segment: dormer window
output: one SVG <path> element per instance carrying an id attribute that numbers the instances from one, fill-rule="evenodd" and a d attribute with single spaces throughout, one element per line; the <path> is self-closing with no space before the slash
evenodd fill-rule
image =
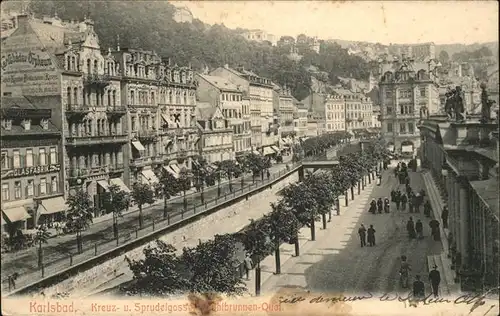
<path id="1" fill-rule="evenodd" d="M 21 122 L 23 123 L 21 123 L 25 131 L 26 130 L 30 130 L 31 126 L 31 121 L 32 120 L 26 119 Z"/>
<path id="2" fill-rule="evenodd" d="M 48 119 L 42 119 L 40 123 L 40 127 L 41 126 L 43 130 L 48 130 Z"/>
<path id="3" fill-rule="evenodd" d="M 12 120 L 10 119 L 6 119 L 2 120 L 2 125 L 5 130 L 11 130 L 12 128 Z"/>

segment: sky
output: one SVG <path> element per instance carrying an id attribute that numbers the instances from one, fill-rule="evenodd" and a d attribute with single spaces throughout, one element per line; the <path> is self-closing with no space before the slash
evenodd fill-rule
<path id="1" fill-rule="evenodd" d="M 174 5 L 188 7 L 195 17 L 208 24 L 222 23 L 230 28 L 262 29 L 279 37 L 285 35 L 296 36 L 302 33 L 322 39 L 333 39 L 374 42 L 385 44 L 421 43 L 430 42 L 437 44 L 467 44 L 498 41 L 498 1 L 430 1 L 276 1 L 171 1 Z"/>

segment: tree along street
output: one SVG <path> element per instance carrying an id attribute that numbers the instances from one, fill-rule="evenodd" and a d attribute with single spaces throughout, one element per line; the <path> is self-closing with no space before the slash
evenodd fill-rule
<path id="1" fill-rule="evenodd" d="M 378 293 L 389 291 L 408 292 L 402 290 L 399 284 L 400 255 L 406 255 L 412 268 L 410 275 L 410 284 L 413 283 L 416 274 L 420 274 L 426 286 L 426 294 L 430 293 L 430 287 L 428 277 L 427 255 L 439 254 L 442 248 L 441 243 L 433 240 L 430 236 L 429 219 L 424 217 L 422 207 L 419 213 L 412 213 L 397 211 L 394 203 L 391 204 L 391 213 L 373 215 L 368 212 L 369 204 L 372 198 L 385 197 L 390 197 L 390 191 L 398 186 L 392 168 L 384 172 L 381 186 L 376 186 L 370 197 L 365 197 L 365 205 L 353 208 L 349 207 L 343 216 L 352 215 L 343 221 L 334 217 L 326 230 L 321 232 L 321 236 L 305 251 L 299 257 L 291 259 L 283 265 L 281 275 L 272 276 L 262 285 L 263 294 L 275 293 L 280 287 L 293 287 L 306 288 L 312 292 L 335 293 L 356 293 L 360 294 L 365 292 Z M 371 224 L 376 229 L 376 246 L 361 248 L 358 229 L 362 222 L 367 229 Z M 406 222 L 411 216 L 415 222 L 418 218 L 424 223 L 424 240 L 409 240 L 406 228 Z M 425 187 L 420 173 L 410 172 L 410 184 L 415 192 Z M 267 267 L 272 271 L 274 267 Z"/>
<path id="2" fill-rule="evenodd" d="M 6 253 L 2 254 L 2 275 L 9 275 L 16 272 L 20 274 L 38 269 L 38 259 L 37 248 L 31 248 L 13 253 Z M 78 249 L 75 234 L 68 234 L 49 239 L 43 244 L 44 262 L 49 263 L 57 260 L 66 258 L 71 254 L 76 254 Z M 82 232 L 83 248 L 89 248 L 96 244 L 102 244 L 113 240 L 112 220 L 110 219 L 93 224 L 86 230 Z M 118 230 L 121 237 L 133 234 L 139 226 L 139 212 L 135 211 L 123 215 L 118 220 Z M 143 226 L 151 225 L 154 219 L 156 221 L 163 219 L 163 204 L 160 199 L 161 203 L 148 207 L 143 207 Z M 180 211 L 183 207 L 183 199 L 182 195 L 169 200 L 167 205 L 170 212 Z M 204 201 L 210 201 L 218 197 L 218 187 L 217 185 L 204 189 Z M 201 205 L 201 198 L 199 193 L 195 193 L 188 196 L 187 202 L 188 209 L 192 209 L 194 205 Z M 270 167 L 270 173 L 273 174 L 285 169 L 285 164 L 276 164 Z M 221 198 L 224 194 L 229 193 L 229 182 L 224 182 L 220 184 L 221 192 Z M 241 187 L 241 179 L 232 179 L 233 190 L 239 190 Z M 253 181 L 251 175 L 244 176 L 245 186 L 250 185 Z M 181 218 L 180 214 L 171 217 L 171 223 Z M 189 216 L 188 211 L 183 216 Z M 262 180 L 257 177 L 256 182 Z"/>

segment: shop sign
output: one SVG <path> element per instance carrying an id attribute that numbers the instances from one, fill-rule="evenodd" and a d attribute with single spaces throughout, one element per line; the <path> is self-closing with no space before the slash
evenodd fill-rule
<path id="1" fill-rule="evenodd" d="M 42 174 L 59 172 L 61 168 L 59 164 L 51 164 L 53 165 L 48 165 L 28 167 L 18 168 L 10 170 L 5 171 L 2 175 L 1 178 L 3 179 L 32 176 Z"/>

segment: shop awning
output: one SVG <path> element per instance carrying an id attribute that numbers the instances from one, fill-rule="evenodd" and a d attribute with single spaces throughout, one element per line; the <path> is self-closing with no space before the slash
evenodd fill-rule
<path id="1" fill-rule="evenodd" d="M 175 128 L 176 126 L 176 124 L 165 114 L 161 114 L 162 119 L 168 124 L 168 128 Z"/>
<path id="2" fill-rule="evenodd" d="M 138 141 L 133 141 L 132 144 L 138 151 L 145 151 L 145 149 L 143 145 Z"/>
<path id="3" fill-rule="evenodd" d="M 275 151 L 277 153 L 281 152 L 280 151 L 280 149 L 276 146 L 272 145 L 274 146 L 271 146 L 271 149 Z"/>
<path id="4" fill-rule="evenodd" d="M 159 183 L 159 180 L 155 174 L 152 170 L 148 169 L 149 170 L 142 170 L 141 172 L 142 176 L 146 179 L 148 183 L 152 184 Z"/>
<path id="5" fill-rule="evenodd" d="M 109 191 L 109 183 L 107 181 L 103 180 L 98 180 L 97 182 L 105 191 Z"/>
<path id="6" fill-rule="evenodd" d="M 271 147 L 264 147 L 263 149 L 263 153 L 264 155 L 268 155 L 275 154 L 275 152 L 272 148 L 271 150 Z"/>
<path id="7" fill-rule="evenodd" d="M 261 153 L 259 151 L 255 150 L 252 152 L 256 155 L 261 155 Z"/>
<path id="8" fill-rule="evenodd" d="M 45 215 L 52 214 L 65 211 L 66 209 L 66 205 L 65 201 L 63 197 L 54 197 L 56 198 L 44 199 L 46 200 L 41 200 L 41 203 L 39 207 L 40 212 L 40 215 Z"/>
<path id="9" fill-rule="evenodd" d="M 405 145 L 407 146 L 402 146 L 401 151 L 404 153 L 412 153 L 413 151 L 413 146 L 411 145 Z"/>
<path id="10" fill-rule="evenodd" d="M 179 178 L 179 174 L 174 171 L 171 167 L 172 166 L 163 166 L 163 169 L 167 172 L 171 174 L 175 179 L 178 179 Z"/>
<path id="11" fill-rule="evenodd" d="M 7 209 L 2 210 L 3 214 L 5 214 L 6 218 L 12 223 L 25 220 L 31 218 L 31 217 L 28 213 L 25 208 L 21 206 L 22 207 L 18 207 Z"/>
<path id="12" fill-rule="evenodd" d="M 125 184 L 122 180 L 121 178 L 112 178 L 114 179 L 110 179 L 110 181 L 111 185 L 115 185 L 119 186 L 121 190 L 127 193 L 128 193 L 132 192 L 130 190 Z"/>
<path id="13" fill-rule="evenodd" d="M 175 172 L 179 174 L 181 173 L 181 169 L 179 168 L 177 164 L 171 164 L 170 166 Z"/>

